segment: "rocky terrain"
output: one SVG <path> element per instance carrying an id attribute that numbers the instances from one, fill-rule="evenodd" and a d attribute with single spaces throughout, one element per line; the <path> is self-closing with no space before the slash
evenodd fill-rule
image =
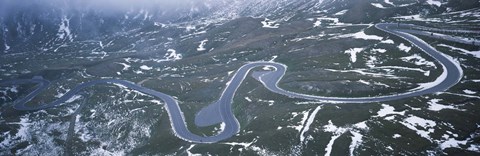
<path id="1" fill-rule="evenodd" d="M 397 94 L 424 86 L 443 74 L 438 62 L 405 40 L 376 29 L 373 24 L 384 22 L 421 25 L 409 31 L 443 53 L 452 57 L 462 66 L 464 76 L 458 84 L 444 92 L 399 100 L 356 105 L 348 104 L 336 104 L 291 98 L 270 92 L 249 75 L 234 97 L 233 110 L 241 125 L 240 133 L 231 138 L 214 144 L 193 144 L 176 137 L 172 131 L 168 115 L 161 100 L 120 86 L 112 85 L 99 85 L 87 89 L 59 107 L 37 111 L 17 111 L 12 108 L 13 101 L 31 92 L 35 85 L 0 86 L 0 155 L 208 155 L 451 155 L 477 155 L 480 151 L 480 102 L 480 67 L 478 63 L 480 56 L 480 2 L 476 0 L 300 0 L 296 1 L 278 0 L 218 0 L 196 1 L 182 0 L 178 3 L 144 0 L 134 4 L 124 1 L 107 1 L 100 3 L 89 1 L 36 0 L 26 5 L 7 0 L 0 3 L 0 81 L 40 76 L 52 82 L 49 88 L 31 101 L 31 105 L 48 102 L 60 97 L 70 89 L 83 82 L 110 78 L 127 80 L 176 97 L 184 113 L 189 130 L 200 135 L 213 135 L 222 130 L 222 124 L 198 128 L 194 123 L 196 113 L 206 106 L 216 101 L 235 71 L 244 64 L 254 61 L 274 61 L 287 65 L 289 69 L 278 86 L 292 91 L 313 95 L 347 97 L 364 97 Z"/>

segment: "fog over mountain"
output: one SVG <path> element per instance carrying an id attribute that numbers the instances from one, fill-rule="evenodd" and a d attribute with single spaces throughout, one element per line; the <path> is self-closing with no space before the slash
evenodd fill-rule
<path id="1" fill-rule="evenodd" d="M 35 7 L 39 8 L 45 7 L 49 7 L 60 8 L 66 10 L 74 10 L 95 9 L 102 10 L 106 12 L 113 11 L 127 11 L 134 8 L 160 8 L 165 9 L 169 8 L 180 9 L 187 6 L 188 4 L 192 4 L 196 2 L 191 0 L 137 0 L 133 1 L 129 0 L 100 0 L 102 1 L 94 0 L 32 0 L 28 1 L 8 0 L 4 0 L 0 2 L 3 15 L 4 14 L 10 12 L 13 10 L 24 9 Z M 211 2 L 209 1 L 201 1 L 204 2 Z"/>
<path id="2" fill-rule="evenodd" d="M 70 34 L 67 40 L 84 40 L 99 36 L 126 31 L 138 28 L 143 25 L 164 24 L 179 24 L 187 27 L 192 25 L 222 23 L 236 18 L 249 16 L 275 18 L 279 20 L 286 20 L 294 16 L 295 12 L 285 12 L 281 10 L 296 8 L 297 9 L 310 9 L 320 6 L 320 1 L 290 1 L 286 0 L 280 1 L 254 0 L 220 0 L 196 1 L 182 0 L 178 1 L 154 0 L 143 0 L 134 2 L 125 0 L 117 1 L 96 1 L 90 0 L 86 1 L 78 0 L 65 1 L 59 0 L 36 0 L 29 3 L 21 3 L 21 1 L 2 1 L 2 12 L 3 16 L 0 17 L 0 34 L 5 37 L 0 42 L 6 42 L 11 48 L 23 42 L 35 43 L 48 38 L 41 38 L 41 36 L 49 36 L 58 35 L 59 27 L 65 26 L 70 29 L 65 33 Z M 0 47 L 0 49 L 5 49 L 5 47 Z M 41 41 L 44 43 L 49 41 Z"/>

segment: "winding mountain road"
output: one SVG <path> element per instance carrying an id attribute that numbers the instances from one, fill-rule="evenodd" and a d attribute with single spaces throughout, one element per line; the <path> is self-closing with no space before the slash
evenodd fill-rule
<path id="1" fill-rule="evenodd" d="M 111 79 L 106 79 L 96 80 L 80 84 L 66 93 L 61 97 L 50 103 L 31 106 L 25 105 L 37 95 L 49 87 L 50 82 L 40 77 L 35 77 L 32 79 L 23 79 L 7 81 L 0 83 L 1 86 L 34 83 L 38 84 L 34 90 L 24 97 L 15 101 L 13 107 L 18 110 L 32 111 L 37 110 L 46 109 L 58 106 L 64 103 L 83 89 L 100 84 L 116 84 L 162 99 L 168 112 L 172 127 L 177 137 L 187 141 L 199 143 L 214 143 L 229 138 L 239 132 L 240 128 L 239 122 L 234 115 L 231 107 L 235 93 L 243 81 L 252 69 L 259 67 L 274 67 L 273 71 L 256 71 L 252 73 L 252 76 L 262 83 L 267 89 L 273 92 L 294 98 L 329 102 L 334 103 L 366 103 L 396 100 L 409 97 L 412 97 L 444 91 L 458 83 L 462 76 L 463 72 L 459 64 L 450 57 L 438 51 L 422 40 L 397 28 L 397 24 L 382 23 L 374 25 L 379 29 L 402 38 L 408 41 L 419 48 L 424 52 L 428 54 L 441 64 L 443 72 L 432 84 L 436 85 L 426 87 L 400 94 L 374 97 L 361 97 L 357 98 L 339 97 L 331 97 L 315 96 L 287 91 L 277 86 L 279 82 L 285 74 L 288 67 L 280 63 L 272 62 L 251 62 L 239 68 L 227 85 L 218 101 L 210 106 L 210 110 L 218 111 L 218 120 L 208 124 L 216 124 L 223 122 L 225 125 L 224 129 L 219 134 L 212 136 L 200 136 L 189 131 L 186 125 L 184 117 L 178 103 L 172 96 L 153 90 L 144 87 L 125 80 Z M 196 120 L 203 120 L 198 115 Z M 412 27 L 414 25 L 406 25 Z"/>

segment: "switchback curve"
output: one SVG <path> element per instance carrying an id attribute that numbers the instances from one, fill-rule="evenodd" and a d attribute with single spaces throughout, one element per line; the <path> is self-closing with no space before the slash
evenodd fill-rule
<path id="1" fill-rule="evenodd" d="M 177 101 L 171 96 L 139 85 L 125 80 L 111 79 L 107 79 L 95 80 L 80 84 L 66 93 L 61 97 L 50 103 L 31 106 L 26 105 L 28 102 L 44 90 L 48 88 L 50 82 L 40 77 L 35 77 L 32 79 L 21 79 L 2 82 L 0 85 L 14 85 L 30 83 L 34 83 L 38 84 L 36 88 L 24 97 L 15 101 L 13 107 L 18 110 L 31 111 L 52 108 L 64 103 L 84 88 L 100 84 L 117 84 L 152 96 L 163 100 L 170 119 L 173 130 L 177 137 L 187 141 L 199 143 L 214 143 L 229 138 L 239 132 L 240 126 L 237 119 L 233 114 L 231 107 L 235 93 L 251 69 L 258 67 L 272 67 L 276 70 L 268 71 L 257 71 L 251 74 L 269 90 L 273 92 L 295 98 L 328 102 L 333 103 L 368 103 L 395 100 L 427 94 L 444 91 L 459 82 L 463 74 L 461 67 L 450 57 L 438 51 L 422 40 L 410 34 L 401 31 L 401 29 L 397 29 L 397 24 L 380 23 L 375 25 L 378 29 L 400 37 L 408 41 L 438 61 L 442 65 L 443 74 L 435 80 L 436 85 L 400 94 L 374 97 L 360 97 L 356 98 L 315 96 L 287 91 L 279 87 L 278 84 L 287 70 L 287 66 L 283 64 L 274 62 L 251 62 L 244 65 L 237 70 L 235 74 L 227 84 L 219 99 L 213 107 L 218 110 L 221 120 L 225 125 L 224 129 L 219 134 L 211 136 L 200 136 L 189 131 L 186 125 L 184 117 Z M 406 25 L 412 27 L 414 25 Z"/>

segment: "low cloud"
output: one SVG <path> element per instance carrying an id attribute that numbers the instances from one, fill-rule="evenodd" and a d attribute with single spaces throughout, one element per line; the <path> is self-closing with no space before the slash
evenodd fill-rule
<path id="1" fill-rule="evenodd" d="M 100 10 L 104 12 L 127 11 L 134 8 L 157 9 L 179 9 L 192 6 L 197 2 L 202 2 L 202 0 L 0 0 L 0 16 L 5 16 L 12 12 L 17 10 L 30 9 L 37 9 L 37 10 L 54 8 L 61 9 L 66 11 L 79 10 L 91 9 Z"/>

